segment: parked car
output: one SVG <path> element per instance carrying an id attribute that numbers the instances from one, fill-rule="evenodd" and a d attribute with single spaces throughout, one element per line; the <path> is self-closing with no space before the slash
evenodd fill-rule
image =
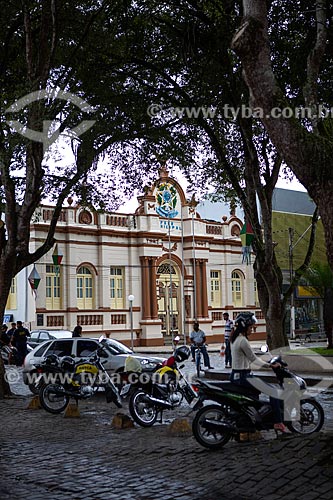
<path id="1" fill-rule="evenodd" d="M 31 379 L 28 375 L 35 373 L 37 367 L 45 358 L 48 354 L 55 354 L 60 357 L 65 356 L 71 356 L 76 361 L 87 358 L 99 347 L 99 343 L 98 339 L 90 338 L 72 338 L 68 339 L 64 338 L 62 339 L 48 340 L 34 348 L 25 358 L 23 369 L 23 380 L 26 385 L 30 385 Z M 158 364 L 163 362 L 165 358 L 153 357 L 149 357 L 137 354 L 123 344 L 113 339 L 104 339 L 103 342 L 106 346 L 107 353 L 105 353 L 106 361 L 104 365 L 106 369 L 109 373 L 116 373 L 124 370 L 126 358 L 130 355 L 138 359 L 144 369 L 152 369 Z"/>
<path id="2" fill-rule="evenodd" d="M 30 333 L 30 337 L 27 342 L 30 347 L 34 348 L 47 340 L 51 340 L 65 338 L 72 338 L 72 332 L 68 330 L 50 330 L 41 329 L 37 330 L 32 330 Z"/>

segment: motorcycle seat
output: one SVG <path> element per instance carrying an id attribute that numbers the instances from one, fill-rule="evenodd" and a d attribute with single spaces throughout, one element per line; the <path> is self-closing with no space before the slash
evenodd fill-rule
<path id="1" fill-rule="evenodd" d="M 242 386 L 238 384 L 234 384 L 233 382 L 229 381 L 221 381 L 223 382 L 218 382 L 214 384 L 215 386 L 220 387 L 220 388 L 229 392 L 233 392 L 238 394 L 242 394 L 248 396 L 256 398 L 259 396 L 260 392 L 254 387 L 250 387 Z"/>

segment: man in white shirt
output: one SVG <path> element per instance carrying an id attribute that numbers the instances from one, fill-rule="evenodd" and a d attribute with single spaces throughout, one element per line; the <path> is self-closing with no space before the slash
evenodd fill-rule
<path id="1" fill-rule="evenodd" d="M 210 369 L 214 368 L 210 366 L 210 362 L 208 353 L 205 345 L 206 339 L 205 333 L 199 328 L 199 323 L 195 322 L 193 326 L 193 330 L 190 335 L 191 345 L 192 362 L 193 361 L 195 361 L 195 350 L 196 346 L 200 346 L 201 347 L 201 351 L 203 355 L 205 367 L 209 369 Z"/>

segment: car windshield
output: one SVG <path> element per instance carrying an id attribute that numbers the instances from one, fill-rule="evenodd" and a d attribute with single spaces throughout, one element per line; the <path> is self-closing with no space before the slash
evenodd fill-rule
<path id="1" fill-rule="evenodd" d="M 123 344 L 115 340 L 111 339 L 104 339 L 103 341 L 103 345 L 106 345 L 109 351 L 114 355 L 120 354 L 124 354 L 128 355 L 133 353 L 133 351 L 131 350 Z"/>
<path id="2" fill-rule="evenodd" d="M 44 353 L 49 346 L 50 346 L 51 342 L 52 341 L 45 341 L 42 345 L 38 346 L 33 350 L 34 354 L 35 357 L 39 357 L 43 356 Z"/>

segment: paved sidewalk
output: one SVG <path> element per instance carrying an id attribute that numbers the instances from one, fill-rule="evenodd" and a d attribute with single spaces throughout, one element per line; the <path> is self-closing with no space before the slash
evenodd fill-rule
<path id="1" fill-rule="evenodd" d="M 112 418 L 118 410 L 112 405 L 107 405 L 101 395 L 80 404 L 81 418 L 65 418 L 61 415 L 52 415 L 42 410 L 28 410 L 27 405 L 31 398 L 18 396 L 0 401 L 0 417 L 2 421 L 0 466 L 2 473 L 0 484 L 0 496 L 1 500 L 167 500 L 296 500 L 328 500 L 332 498 L 333 478 L 333 432 L 323 432 L 307 437 L 294 435 L 277 439 L 271 434 L 261 441 L 248 443 L 229 442 L 222 450 L 212 452 L 201 447 L 191 435 L 179 437 L 170 434 L 169 425 L 156 425 L 149 429 L 138 428 L 123 430 L 113 429 L 111 425 Z M 167 417 L 175 418 L 175 413 L 168 412 Z"/>
<path id="2" fill-rule="evenodd" d="M 153 353 L 170 353 L 174 350 L 171 345 L 166 345 L 162 346 L 144 346 L 134 347 L 134 352 Z M 314 346 L 319 347 L 323 347 L 328 344 L 325 342 L 314 342 L 305 344 L 300 342 L 290 341 L 290 349 L 309 348 Z M 208 352 L 220 352 L 221 343 L 208 343 L 207 348 Z M 264 340 L 261 341 L 255 340 L 250 342 L 252 348 L 256 351 L 260 352 L 260 348 L 266 344 Z M 178 345 L 182 345 L 181 343 Z"/>

